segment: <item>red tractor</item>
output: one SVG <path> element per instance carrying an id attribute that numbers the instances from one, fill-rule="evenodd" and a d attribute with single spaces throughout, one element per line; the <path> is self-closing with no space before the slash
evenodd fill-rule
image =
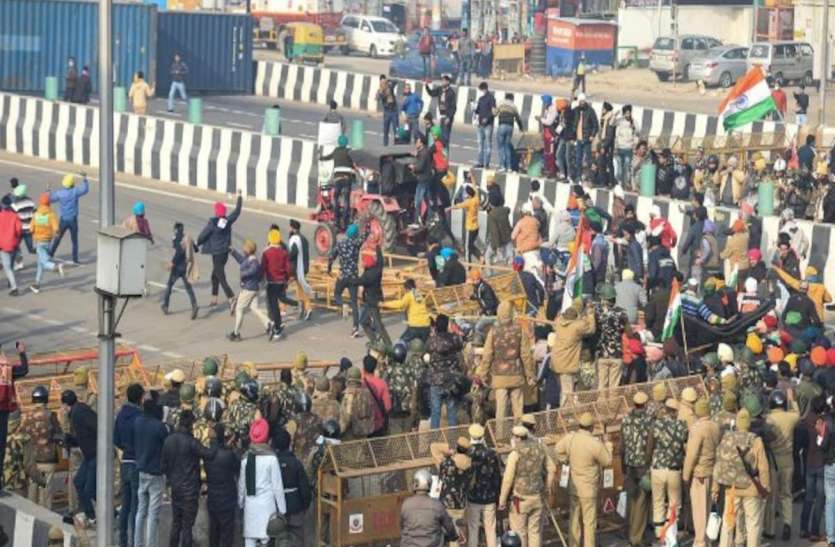
<path id="1" fill-rule="evenodd" d="M 360 152 L 352 152 L 353 159 L 358 168 L 353 175 L 354 181 L 349 199 L 350 212 L 348 218 L 359 226 L 361 234 L 367 228 L 370 233 L 365 246 L 374 249 L 379 242 L 384 252 L 394 252 L 397 245 L 405 246 L 412 255 L 425 250 L 428 231 L 439 228 L 432 222 L 422 225 L 413 224 L 414 214 L 415 177 L 408 168 L 409 159 L 414 159 L 410 153 L 389 154 L 378 157 Z M 319 223 L 314 233 L 314 246 L 321 256 L 328 256 L 336 243 L 337 235 L 345 230 L 345 223 L 338 222 L 336 211 L 336 184 L 334 180 L 319 186 L 317 193 L 317 208 L 309 217 Z M 334 179 L 348 174 L 334 174 Z"/>

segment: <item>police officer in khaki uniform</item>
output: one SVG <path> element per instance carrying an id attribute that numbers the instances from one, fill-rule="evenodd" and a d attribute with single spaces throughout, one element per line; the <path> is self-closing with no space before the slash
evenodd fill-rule
<path id="1" fill-rule="evenodd" d="M 291 374 L 292 378 L 292 383 L 301 391 L 305 392 L 310 396 L 314 391 L 315 384 L 314 380 L 307 371 L 309 360 L 305 352 L 299 351 L 294 358 L 293 367 Z"/>
<path id="2" fill-rule="evenodd" d="M 720 540 L 720 547 L 731 547 L 734 543 L 734 530 L 744 524 L 747 539 L 745 543 L 746 547 L 759 547 L 763 529 L 765 497 L 758 489 L 745 467 L 745 463 L 766 493 L 770 486 L 770 471 L 762 439 L 750 432 L 751 417 L 747 409 L 742 409 L 736 414 L 736 430 L 725 433 L 717 449 L 717 457 L 713 475 L 714 482 L 711 486 L 713 501 L 719 501 L 720 487 L 724 487 L 725 507 L 733 505 L 735 516 L 735 527 L 729 522 L 723 522 Z"/>
<path id="3" fill-rule="evenodd" d="M 690 484 L 689 494 L 694 530 L 694 547 L 706 547 L 705 531 L 710 505 L 711 484 L 716 455 L 716 450 L 721 437 L 719 425 L 709 418 L 709 401 L 706 397 L 695 401 L 695 414 L 696 420 L 691 427 L 685 453 L 684 465 L 682 475 L 685 484 Z"/>
<path id="4" fill-rule="evenodd" d="M 631 547 L 639 547 L 643 545 L 643 538 L 649 514 L 650 497 L 649 490 L 642 487 L 641 482 L 649 483 L 648 475 L 650 458 L 648 445 L 652 419 L 649 415 L 646 408 L 648 397 L 644 392 L 639 391 L 633 397 L 634 407 L 624 419 L 621 426 L 621 436 L 623 448 L 623 462 L 625 489 L 627 496 L 627 517 L 628 525 L 627 536 Z"/>
<path id="5" fill-rule="evenodd" d="M 495 415 L 497 422 L 501 425 L 507 413 L 507 404 L 509 399 L 514 419 L 519 420 L 523 414 L 525 385 L 536 385 L 536 373 L 533 360 L 530 337 L 526 331 L 513 321 L 514 312 L 511 302 L 506 300 L 499 305 L 497 312 L 497 321 L 486 337 L 482 358 L 476 374 L 477 378 L 486 379 L 489 373 L 491 380 L 491 385 L 495 395 L 496 410 Z M 504 436 L 499 434 L 500 439 Z"/>
<path id="6" fill-rule="evenodd" d="M 499 511 L 505 510 L 510 502 L 509 516 L 510 526 L 521 538 L 523 547 L 537 547 L 541 546 L 542 506 L 542 495 L 555 487 L 556 466 L 548 456 L 543 446 L 537 441 L 529 437 L 529 430 L 520 424 L 512 428 L 512 444 L 514 448 L 507 459 L 499 497 Z"/>
<path id="7" fill-rule="evenodd" d="M 684 421 L 687 425 L 689 429 L 697 419 L 694 412 L 694 405 L 698 399 L 698 395 L 695 389 L 691 387 L 685 387 L 681 393 L 681 400 L 679 401 L 678 420 Z"/>
<path id="8" fill-rule="evenodd" d="M 31 435 L 32 448 L 34 452 L 34 459 L 39 477 L 29 477 L 28 496 L 30 500 L 51 510 L 54 495 L 52 483 L 58 461 L 58 442 L 62 435 L 61 428 L 56 416 L 47 406 L 49 397 L 49 390 L 44 386 L 37 386 L 32 393 L 32 403 L 37 406 L 28 414 L 24 428 Z"/>
<path id="9" fill-rule="evenodd" d="M 720 434 L 724 435 L 725 432 L 734 429 L 735 420 L 738 409 L 737 397 L 735 393 L 731 392 L 723 392 L 722 397 L 722 410 L 714 415 L 712 418 L 714 422 L 716 422 L 720 429 Z"/>
<path id="10" fill-rule="evenodd" d="M 330 383 L 327 377 L 323 374 L 316 379 L 315 385 L 316 389 L 313 394 L 312 399 L 312 412 L 320 418 L 323 423 L 328 420 L 332 419 L 339 420 L 340 405 L 333 396 L 330 387 Z"/>
<path id="11" fill-rule="evenodd" d="M 580 427 L 577 431 L 563 437 L 555 447 L 556 456 L 559 462 L 569 466 L 570 524 L 570 537 L 569 546 L 574 547 L 581 544 L 587 547 L 594 547 L 597 524 L 598 493 L 602 469 L 612 466 L 612 456 L 603 443 L 591 433 L 594 423 L 594 419 L 591 413 L 585 412 L 578 419 Z"/>
<path id="12" fill-rule="evenodd" d="M 677 419 L 678 404 L 675 399 L 670 398 L 665 402 L 666 415 L 657 417 L 652 425 L 652 456 L 650 477 L 651 481 L 653 505 L 653 521 L 656 532 L 656 536 L 660 537 L 660 533 L 672 513 L 681 514 L 682 500 L 682 471 L 685 445 L 688 435 L 688 431 L 686 423 Z"/>
<path id="13" fill-rule="evenodd" d="M 665 415 L 665 403 L 668 397 L 668 394 L 666 386 L 663 381 L 654 385 L 652 389 L 652 399 L 647 407 L 647 414 L 654 419 L 657 417 Z"/>
<path id="14" fill-rule="evenodd" d="M 778 508 L 783 521 L 782 540 L 788 542 L 791 538 L 792 506 L 792 480 L 794 469 L 793 453 L 795 428 L 800 420 L 800 415 L 793 400 L 790 407 L 785 393 L 780 390 L 774 390 L 771 394 L 769 403 L 770 411 L 766 417 L 766 422 L 774 434 L 775 438 L 770 447 L 774 456 L 776 467 L 776 474 L 773 478 L 765 514 L 765 533 L 771 536 L 775 535 L 776 521 L 776 514 Z"/>

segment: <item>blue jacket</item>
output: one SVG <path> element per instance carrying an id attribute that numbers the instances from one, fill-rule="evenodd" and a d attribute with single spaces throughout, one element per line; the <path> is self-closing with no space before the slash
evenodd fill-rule
<path id="1" fill-rule="evenodd" d="M 406 96 L 402 103 L 401 110 L 409 117 L 415 118 L 419 117 L 423 109 L 424 104 L 420 96 L 416 93 L 413 92 Z"/>
<path id="2" fill-rule="evenodd" d="M 231 253 L 240 266 L 240 281 L 242 289 L 254 291 L 258 291 L 263 272 L 259 261 L 253 256 L 248 257 L 233 249 Z"/>
<path id="3" fill-rule="evenodd" d="M 241 212 L 242 202 L 242 196 L 237 196 L 235 209 L 224 217 L 219 218 L 215 217 L 210 218 L 207 224 L 198 237 L 196 245 L 200 246 L 202 254 L 215 255 L 225 255 L 231 245 L 232 233 L 232 227 L 238 218 Z"/>
<path id="4" fill-rule="evenodd" d="M 78 217 L 78 200 L 89 192 L 89 181 L 85 178 L 80 185 L 74 186 L 71 188 L 63 188 L 50 192 L 50 203 L 60 202 L 60 216 L 61 220 L 70 220 Z"/>
<path id="5" fill-rule="evenodd" d="M 138 471 L 158 476 L 162 474 L 161 467 L 161 454 L 164 441 L 168 434 L 168 430 L 160 420 L 154 417 L 143 414 L 134 419 L 134 436 L 135 458 Z"/>
<path id="6" fill-rule="evenodd" d="M 122 462 L 135 461 L 134 440 L 134 422 L 137 417 L 141 415 L 141 411 L 139 407 L 131 403 L 125 403 L 120 410 L 116 418 L 114 428 L 114 443 L 116 447 L 122 450 Z"/>

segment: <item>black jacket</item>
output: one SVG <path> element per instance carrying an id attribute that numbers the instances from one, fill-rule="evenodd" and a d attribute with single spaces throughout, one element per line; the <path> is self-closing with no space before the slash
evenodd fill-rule
<path id="1" fill-rule="evenodd" d="M 133 423 L 134 437 L 134 449 L 137 468 L 140 472 L 155 475 L 161 475 L 160 462 L 162 448 L 165 440 L 168 435 L 168 430 L 161 420 L 144 413 L 136 418 Z"/>
<path id="2" fill-rule="evenodd" d="M 466 271 L 462 264 L 460 264 L 457 256 L 452 256 L 445 264 L 436 281 L 436 285 L 439 287 L 443 287 L 462 284 L 466 282 Z"/>
<path id="3" fill-rule="evenodd" d="M 573 131 L 575 138 L 579 138 L 579 129 L 578 125 L 582 116 L 583 141 L 591 141 L 596 135 L 599 129 L 599 124 L 597 116 L 592 106 L 586 105 L 585 108 L 578 108 L 573 115 Z"/>
<path id="4" fill-rule="evenodd" d="M 67 440 L 69 445 L 79 447 L 85 459 L 96 458 L 97 428 L 97 415 L 95 411 L 86 404 L 81 402 L 76 402 L 71 408 L 69 415 L 71 427 L 71 432 Z"/>
<path id="5" fill-rule="evenodd" d="M 660 339 L 663 329 L 670 296 L 670 291 L 667 285 L 653 292 L 645 308 L 645 322 L 646 326 L 653 334 L 655 339 Z"/>
<path id="6" fill-rule="evenodd" d="M 450 86 L 445 89 L 441 86 L 436 86 L 434 87 L 427 87 L 427 93 L 432 97 L 438 97 L 438 107 L 440 115 L 447 117 L 450 123 L 454 120 L 457 106 L 455 90 Z"/>
<path id="7" fill-rule="evenodd" d="M 219 513 L 237 511 L 238 477 L 242 463 L 235 452 L 227 447 L 220 447 L 213 441 L 213 446 L 217 447 L 217 452 L 214 458 L 203 463 L 206 476 L 207 492 L 207 511 Z"/>
<path id="8" fill-rule="evenodd" d="M 493 125 L 495 116 L 494 111 L 496 107 L 496 101 L 494 95 L 489 92 L 478 98 L 477 105 L 474 113 L 477 117 L 480 126 L 484 127 Z"/>
<path id="9" fill-rule="evenodd" d="M 177 431 L 167 437 L 163 446 L 161 456 L 161 471 L 165 475 L 172 490 L 172 495 L 183 498 L 198 497 L 200 488 L 200 459 L 211 460 L 216 456 L 217 448 L 205 448 L 192 434 L 181 431 Z"/>
<path id="10" fill-rule="evenodd" d="M 334 168 L 353 168 L 354 164 L 353 160 L 347 147 L 336 147 L 331 153 L 320 157 L 320 161 L 327 161 L 332 160 L 334 163 Z"/>
<path id="11" fill-rule="evenodd" d="M 214 217 L 210 218 L 207 224 L 202 231 L 198 238 L 197 243 L 201 248 L 202 254 L 215 255 L 221 255 L 228 252 L 229 248 L 231 247 L 232 227 L 240 215 L 242 204 L 242 197 L 238 195 L 235 208 L 232 212 L 225 217 L 225 223 L 218 224 L 220 218 Z"/>
<path id="12" fill-rule="evenodd" d="M 426 146 L 418 152 L 414 164 L 414 171 L 413 171 L 419 182 L 431 182 L 434 175 L 432 156 L 432 148 Z"/>
<path id="13" fill-rule="evenodd" d="M 481 309 L 482 314 L 488 316 L 495 316 L 497 312 L 498 302 L 495 292 L 489 284 L 485 280 L 480 280 L 474 287 L 472 298 L 477 301 Z"/>
<path id="14" fill-rule="evenodd" d="M 366 304 L 373 306 L 378 306 L 383 299 L 382 285 L 383 265 L 383 256 L 381 248 L 378 247 L 376 255 L 376 262 L 374 267 L 365 270 L 359 278 L 354 278 L 349 281 L 351 285 L 363 287 L 363 298 Z"/>
<path id="15" fill-rule="evenodd" d="M 160 407 L 164 407 L 175 408 L 180 406 L 179 388 L 170 388 L 159 397 L 158 404 Z"/>
<path id="16" fill-rule="evenodd" d="M 650 250 L 647 261 L 648 271 L 647 283 L 649 288 L 662 286 L 666 287 L 670 286 L 673 277 L 676 271 L 676 265 L 672 258 L 668 249 L 662 245 L 658 245 Z"/>
<path id="17" fill-rule="evenodd" d="M 187 269 L 187 254 L 186 250 L 183 246 L 183 240 L 184 234 L 178 234 L 172 241 L 172 245 L 174 252 L 174 254 L 171 260 L 172 264 L 172 272 L 179 273 L 185 274 Z M 200 250 L 195 243 L 192 243 L 195 251 Z"/>
<path id="18" fill-rule="evenodd" d="M 287 515 L 304 514 L 311 503 L 312 498 L 312 494 L 309 480 L 303 466 L 291 450 L 277 452 L 276 454 L 280 467 L 286 503 Z"/>
<path id="19" fill-rule="evenodd" d="M 794 329 L 801 330 L 809 326 L 821 327 L 819 317 L 815 305 L 809 297 L 801 293 L 792 291 L 786 304 L 783 312 L 782 319 L 785 324 L 787 314 L 793 311 L 799 312 L 801 316 L 801 321 L 799 325 L 793 325 Z"/>
<path id="20" fill-rule="evenodd" d="M 298 235 L 301 242 L 301 255 L 298 247 L 294 245 L 290 246 L 288 241 L 289 258 L 291 266 L 291 276 L 295 276 L 297 271 L 299 258 L 301 258 L 303 262 L 305 275 L 309 272 L 310 259 L 309 248 L 309 243 L 306 237 L 299 232 Z"/>

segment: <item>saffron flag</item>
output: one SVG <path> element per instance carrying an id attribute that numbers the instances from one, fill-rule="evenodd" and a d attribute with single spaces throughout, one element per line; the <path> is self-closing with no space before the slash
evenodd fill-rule
<path id="1" fill-rule="evenodd" d="M 673 337 L 676 327 L 679 323 L 680 319 L 682 306 L 680 293 L 680 289 L 678 280 L 674 278 L 672 282 L 671 289 L 670 298 L 665 318 L 661 339 L 662 342 Z"/>
<path id="2" fill-rule="evenodd" d="M 561 309 L 561 313 L 570 307 L 576 297 L 582 295 L 583 290 L 582 285 L 585 255 L 583 242 L 585 229 L 585 222 L 581 219 L 577 229 L 572 251 L 566 271 L 566 277 Z"/>

